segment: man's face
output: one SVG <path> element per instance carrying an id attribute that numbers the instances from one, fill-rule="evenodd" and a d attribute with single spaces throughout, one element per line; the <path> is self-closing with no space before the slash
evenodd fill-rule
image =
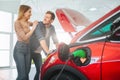
<path id="1" fill-rule="evenodd" d="M 43 22 L 45 25 L 48 25 L 52 23 L 53 21 L 51 18 L 51 14 L 45 14 Z"/>

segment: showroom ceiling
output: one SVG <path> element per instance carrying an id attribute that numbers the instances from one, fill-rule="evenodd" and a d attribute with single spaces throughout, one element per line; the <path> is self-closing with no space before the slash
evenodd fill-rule
<path id="1" fill-rule="evenodd" d="M 42 16 L 45 11 L 48 10 L 56 10 L 58 8 L 69 8 L 74 9 L 82 13 L 88 17 L 91 21 L 93 21 L 99 18 L 104 15 L 104 14 L 108 12 L 112 9 L 119 5 L 120 5 L 120 0 L 89 0 L 89 3 L 88 0 L 58 0 L 60 1 L 56 0 L 50 0 L 52 1 L 48 0 L 0 0 L 0 10 L 6 11 L 14 13 L 17 13 L 18 8 L 20 4 L 26 4 L 32 6 L 33 10 L 33 12 L 36 16 L 33 17 L 36 18 L 39 16 Z"/>

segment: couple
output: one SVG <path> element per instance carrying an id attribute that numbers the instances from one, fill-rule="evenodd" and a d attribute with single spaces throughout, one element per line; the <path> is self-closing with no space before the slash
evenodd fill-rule
<path id="1" fill-rule="evenodd" d="M 29 21 L 31 14 L 32 16 L 31 11 L 31 7 L 26 5 L 21 5 L 19 9 L 18 17 L 16 21 L 15 22 L 14 26 L 17 37 L 17 41 L 15 46 L 14 49 L 14 54 L 13 52 L 14 59 L 16 63 L 17 71 L 18 73 L 17 80 L 29 80 L 29 75 L 31 64 L 31 62 L 32 58 L 35 64 L 36 70 L 36 74 L 34 78 L 34 80 L 39 80 L 39 76 L 40 68 L 42 64 L 42 60 L 40 52 L 41 52 L 42 49 L 46 54 L 47 56 L 50 52 L 49 48 L 50 38 L 51 37 L 53 41 L 57 48 L 58 43 L 58 39 L 57 39 L 55 30 L 53 25 L 50 24 L 54 21 L 55 17 L 54 13 L 50 11 L 47 11 L 44 17 L 44 20 L 39 22 L 37 21 L 31 22 Z M 32 29 L 30 29 L 30 26 L 32 26 Z"/>

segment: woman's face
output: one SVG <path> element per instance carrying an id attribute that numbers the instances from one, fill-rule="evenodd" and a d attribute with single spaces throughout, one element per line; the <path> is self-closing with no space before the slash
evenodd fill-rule
<path id="1" fill-rule="evenodd" d="M 30 8 L 29 10 L 27 10 L 24 14 L 24 16 L 27 20 L 30 19 L 31 15 L 32 15 L 31 10 Z"/>

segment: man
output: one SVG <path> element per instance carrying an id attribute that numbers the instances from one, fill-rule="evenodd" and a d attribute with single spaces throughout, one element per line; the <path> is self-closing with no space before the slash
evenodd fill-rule
<path id="1" fill-rule="evenodd" d="M 49 48 L 50 38 L 51 37 L 53 41 L 57 48 L 58 42 L 58 40 L 56 34 L 55 29 L 53 25 L 51 23 L 54 21 L 55 17 L 54 13 L 50 11 L 47 11 L 46 13 L 43 21 L 39 22 L 33 35 L 30 40 L 31 46 L 31 61 L 33 58 L 33 60 L 35 64 L 36 70 L 36 74 L 34 78 L 34 80 L 39 80 L 39 76 L 40 68 L 42 64 L 42 60 L 40 52 L 42 51 L 40 50 L 43 50 L 47 56 L 50 52 Z"/>

